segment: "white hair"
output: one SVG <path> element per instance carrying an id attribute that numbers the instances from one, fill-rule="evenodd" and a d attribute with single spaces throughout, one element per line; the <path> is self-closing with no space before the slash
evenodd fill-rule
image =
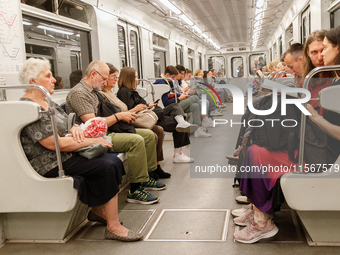
<path id="1" fill-rule="evenodd" d="M 50 62 L 46 59 L 45 58 L 41 59 L 35 58 L 30 58 L 24 62 L 19 72 L 19 80 L 21 84 L 29 84 L 31 79 L 37 79 L 39 74 L 47 68 L 50 70 L 51 68 Z"/>
<path id="2" fill-rule="evenodd" d="M 94 61 L 89 64 L 85 72 L 86 77 L 87 76 L 91 76 L 90 75 L 93 69 L 94 70 L 95 70 L 101 73 L 104 69 L 105 67 L 108 71 L 109 69 L 109 68 L 106 64 L 105 62 L 98 60 L 96 61 Z"/>

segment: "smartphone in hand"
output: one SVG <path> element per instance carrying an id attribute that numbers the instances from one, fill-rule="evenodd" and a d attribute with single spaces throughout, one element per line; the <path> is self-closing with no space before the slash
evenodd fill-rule
<path id="1" fill-rule="evenodd" d="M 154 104 L 158 103 L 160 99 L 157 99 L 154 103 Z"/>

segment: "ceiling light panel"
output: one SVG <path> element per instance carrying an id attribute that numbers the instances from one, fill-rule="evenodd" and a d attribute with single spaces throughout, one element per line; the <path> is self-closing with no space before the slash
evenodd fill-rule
<path id="1" fill-rule="evenodd" d="M 172 11 L 176 14 L 181 14 L 181 11 L 175 6 L 170 2 L 167 0 L 160 0 L 161 4 L 162 3 Z"/>
<path id="2" fill-rule="evenodd" d="M 195 24 L 185 15 L 183 14 L 179 16 L 184 22 L 191 26 Z"/>

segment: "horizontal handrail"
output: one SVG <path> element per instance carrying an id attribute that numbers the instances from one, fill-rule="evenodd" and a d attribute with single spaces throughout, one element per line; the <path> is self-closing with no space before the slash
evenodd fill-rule
<path id="1" fill-rule="evenodd" d="M 284 71 L 280 71 L 276 73 L 273 79 L 274 82 L 280 74 L 285 74 L 288 72 Z"/>
<path id="2" fill-rule="evenodd" d="M 151 84 L 150 80 L 161 80 L 170 81 L 172 82 L 174 87 L 172 89 L 169 83 L 167 83 L 170 87 L 170 91 L 172 90 L 174 93 L 175 97 L 175 101 L 177 104 L 177 95 L 174 83 L 173 84 L 174 80 L 170 78 L 161 78 L 157 77 L 159 78 L 146 78 L 145 81 L 149 82 Z M 154 94 L 153 96 L 153 101 L 155 101 Z M 154 93 L 153 86 L 152 88 L 152 89 Z"/>
<path id="3" fill-rule="evenodd" d="M 306 115 L 302 114 L 301 113 L 300 136 L 299 152 L 298 163 L 298 173 L 303 173 L 303 162 L 305 134 Z M 303 84 L 303 88 L 308 89 L 309 84 L 313 76 L 318 73 L 323 72 L 329 71 L 340 70 L 340 65 L 330 65 L 332 66 L 327 66 L 317 67 L 310 71 L 306 77 L 305 78 Z M 304 108 L 305 107 L 307 103 L 303 103 Z"/>
<path id="4" fill-rule="evenodd" d="M 59 178 L 61 178 L 65 177 L 65 175 L 62 164 L 61 157 L 60 148 L 58 138 L 57 128 L 55 120 L 55 110 L 53 106 L 53 102 L 51 96 L 47 90 L 42 86 L 38 85 L 26 84 L 22 85 L 2 85 L 1 84 L 0 89 L 37 89 L 43 92 L 46 97 L 49 108 L 47 112 L 51 119 L 52 125 L 53 134 L 55 145 L 57 157 L 57 161 L 59 170 L 58 172 Z"/>

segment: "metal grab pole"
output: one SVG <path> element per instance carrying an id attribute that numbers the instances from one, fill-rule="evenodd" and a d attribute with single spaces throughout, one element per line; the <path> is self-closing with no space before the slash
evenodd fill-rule
<path id="1" fill-rule="evenodd" d="M 146 81 L 151 82 L 148 80 L 165 80 L 167 82 L 169 79 L 173 84 L 174 87 L 175 86 L 174 83 L 173 82 L 174 80 L 170 78 L 147 78 Z M 177 94 L 175 88 L 176 87 L 171 88 L 170 84 L 168 82 L 168 84 L 170 87 L 170 91 L 172 90 L 174 91 L 175 99 L 176 104 L 177 102 Z"/>
<path id="2" fill-rule="evenodd" d="M 154 103 L 155 100 L 155 95 L 154 97 L 155 93 L 153 85 L 150 80 L 146 79 L 138 79 L 138 81 L 144 81 L 149 83 L 151 87 L 152 92 L 151 92 L 153 100 Z"/>
<path id="3" fill-rule="evenodd" d="M 49 116 L 50 115 L 51 119 L 53 134 L 55 145 L 56 152 L 57 156 L 57 161 L 59 170 L 58 172 L 59 178 L 61 178 L 65 177 L 65 176 L 62 164 L 61 157 L 60 148 L 58 138 L 57 128 L 54 115 L 55 114 L 55 110 L 53 107 L 53 102 L 51 96 L 47 90 L 43 87 L 38 85 L 34 85 L 28 84 L 26 85 L 8 85 L 0 86 L 0 89 L 37 89 L 43 92 L 47 99 L 47 101 L 49 108 L 47 112 Z"/>
<path id="4" fill-rule="evenodd" d="M 280 71 L 278 72 L 277 72 L 273 79 L 274 82 L 277 78 L 278 76 L 278 75 L 282 74 L 286 74 L 286 72 L 284 71 Z"/>
<path id="5" fill-rule="evenodd" d="M 303 162 L 305 134 L 306 115 L 302 114 L 301 113 L 300 130 L 300 140 L 299 149 L 298 168 L 298 173 L 303 173 Z M 315 74 L 322 72 L 329 71 L 340 70 L 340 65 L 333 65 L 331 66 L 324 66 L 315 68 L 309 72 L 307 76 L 305 78 L 303 84 L 303 89 L 307 89 L 312 78 Z M 305 107 L 307 103 L 306 103 L 301 104 Z"/>

